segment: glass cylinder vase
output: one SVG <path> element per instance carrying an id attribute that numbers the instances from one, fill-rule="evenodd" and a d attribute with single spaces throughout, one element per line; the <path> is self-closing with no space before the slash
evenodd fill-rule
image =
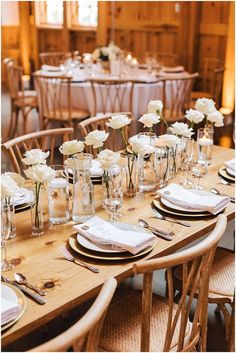
<path id="1" fill-rule="evenodd" d="M 167 186 L 168 182 L 170 178 L 170 154 L 171 148 L 167 147 L 165 147 L 165 156 L 164 154 L 165 161 L 164 166 L 163 183 L 163 187 Z"/>
<path id="2" fill-rule="evenodd" d="M 34 195 L 34 199 L 32 203 L 31 204 L 31 218 L 32 232 L 32 236 L 37 237 L 42 235 L 44 231 L 43 230 L 43 213 L 42 198 L 41 194 L 42 188 L 42 183 L 36 182 L 34 185 L 33 191 Z"/>
<path id="3" fill-rule="evenodd" d="M 208 128 L 199 128 L 197 132 L 197 136 L 198 154 L 198 159 L 200 163 L 202 161 L 204 164 L 205 160 L 209 166 L 212 162 L 213 142 L 213 138 L 214 132 L 213 128 L 209 127 L 211 128 L 206 127 Z"/>
<path id="4" fill-rule="evenodd" d="M 11 210 L 9 205 L 4 202 L 1 202 L 1 248 L 2 252 L 1 259 L 1 271 L 7 271 L 11 270 L 14 266 L 7 258 L 6 248 L 7 240 L 8 240 L 10 236 L 12 220 L 11 219 Z"/>
<path id="5" fill-rule="evenodd" d="M 13 197 L 9 197 L 4 199 L 3 204 L 9 207 L 9 211 L 11 214 L 10 220 L 11 220 L 10 226 L 10 230 L 9 239 L 11 239 L 16 237 L 16 232 L 15 215 L 14 197 L 13 195 Z"/>
<path id="6" fill-rule="evenodd" d="M 126 156 L 127 160 L 126 173 L 126 195 L 129 197 L 133 197 L 136 195 L 137 187 L 136 182 L 137 184 L 136 171 L 136 166 L 137 158 L 136 154 L 132 153 L 128 153 Z"/>
<path id="7" fill-rule="evenodd" d="M 150 153 L 150 154 L 143 156 L 139 154 L 138 157 L 138 171 L 139 191 L 142 192 L 148 192 L 153 190 L 156 188 L 156 184 L 155 163 L 155 155 L 154 153 Z"/>

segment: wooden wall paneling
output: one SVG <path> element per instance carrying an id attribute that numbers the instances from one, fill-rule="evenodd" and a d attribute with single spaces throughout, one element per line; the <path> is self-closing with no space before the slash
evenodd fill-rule
<path id="1" fill-rule="evenodd" d="M 36 6 L 35 2 L 31 1 L 30 4 L 31 8 L 30 9 L 30 29 L 31 37 L 30 35 L 31 43 L 31 55 L 33 62 L 34 70 L 40 69 L 38 68 L 40 67 L 39 60 L 39 50 L 38 31 L 37 27 L 36 10 Z"/>
<path id="2" fill-rule="evenodd" d="M 39 52 L 46 52 L 63 51 L 62 34 L 62 30 L 60 29 L 42 28 L 38 28 L 39 40 Z"/>
<path id="3" fill-rule="evenodd" d="M 68 17 L 67 13 L 69 2 L 68 4 L 65 0 L 63 3 L 63 20 L 62 37 L 62 49 L 64 52 L 68 52 L 69 51 L 70 41 L 68 26 Z"/>
<path id="4" fill-rule="evenodd" d="M 14 58 L 19 59 L 20 57 L 20 35 L 19 26 L 3 26 L 5 27 L 1 27 L 1 40 L 2 58 L 10 56 L 14 55 L 13 56 Z"/>
<path id="5" fill-rule="evenodd" d="M 96 42 L 97 46 L 103 46 L 107 44 L 107 30 L 108 12 L 108 3 L 104 1 L 99 1 L 98 4 L 98 22 L 97 33 Z"/>
<path id="6" fill-rule="evenodd" d="M 86 53 L 93 52 L 96 46 L 96 32 L 92 31 L 75 31 L 71 30 L 70 33 L 70 50 L 72 51 L 77 50 L 81 53 Z"/>

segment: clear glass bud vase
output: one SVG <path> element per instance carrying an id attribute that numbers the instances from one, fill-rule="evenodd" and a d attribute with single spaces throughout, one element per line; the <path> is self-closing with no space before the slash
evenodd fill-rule
<path id="1" fill-rule="evenodd" d="M 93 157 L 91 154 L 81 153 L 76 155 L 74 159 L 76 169 L 73 169 L 73 194 L 72 215 L 72 219 L 77 222 L 84 222 L 95 214 L 94 189 L 90 176 L 90 170 L 91 162 Z"/>
<path id="2" fill-rule="evenodd" d="M 145 156 L 143 156 L 139 154 L 138 157 L 138 170 L 139 190 L 141 192 L 148 192 L 154 190 L 156 187 L 156 183 L 155 162 L 155 155 L 156 154 L 152 153 Z"/>
<path id="3" fill-rule="evenodd" d="M 137 187 L 136 168 L 137 160 L 137 156 L 133 153 L 128 153 L 126 157 L 127 158 L 126 175 L 126 195 L 129 197 L 133 197 L 136 195 Z"/>
<path id="4" fill-rule="evenodd" d="M 170 154 L 171 148 L 167 147 L 165 149 L 165 163 L 164 167 L 163 182 L 163 187 L 167 186 L 168 182 L 170 178 Z"/>
<path id="5" fill-rule="evenodd" d="M 10 220 L 11 218 L 10 229 L 9 239 L 16 238 L 16 232 L 15 215 L 14 197 L 13 195 L 13 197 L 9 197 L 4 199 L 3 204 L 9 207 L 9 210 L 11 214 Z"/>
<path id="6" fill-rule="evenodd" d="M 33 189 L 34 197 L 34 199 L 31 204 L 31 218 L 32 232 L 32 236 L 37 237 L 42 235 L 43 233 L 43 214 L 42 197 L 41 192 L 42 194 L 42 183 L 40 183 L 36 182 Z"/>

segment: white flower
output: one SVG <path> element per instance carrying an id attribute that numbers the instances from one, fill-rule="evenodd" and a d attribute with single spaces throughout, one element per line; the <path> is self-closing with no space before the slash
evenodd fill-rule
<path id="1" fill-rule="evenodd" d="M 224 126 L 224 121 L 223 123 L 224 117 L 220 111 L 216 110 L 211 113 L 207 115 L 207 120 L 213 123 L 216 127 L 220 127 Z"/>
<path id="2" fill-rule="evenodd" d="M 102 169 L 106 171 L 110 169 L 113 166 L 117 164 L 120 158 L 120 156 L 119 154 L 112 151 L 108 149 L 105 149 L 98 154 L 97 159 L 99 162 Z"/>
<path id="3" fill-rule="evenodd" d="M 15 195 L 18 190 L 19 192 L 19 188 L 15 181 L 9 176 L 7 175 L 1 175 L 1 199 L 7 198 Z"/>
<path id="4" fill-rule="evenodd" d="M 168 147 L 170 148 L 174 146 L 178 143 L 180 142 L 180 140 L 177 136 L 169 134 L 165 134 L 160 136 L 159 136 L 156 141 L 156 146 L 159 147 Z"/>
<path id="5" fill-rule="evenodd" d="M 157 115 L 153 113 L 149 113 L 145 114 L 138 120 L 145 125 L 143 126 L 146 127 L 150 128 L 155 124 L 159 123 L 160 121 L 160 117 Z"/>
<path id="6" fill-rule="evenodd" d="M 98 47 L 97 50 L 96 48 L 92 54 L 93 60 L 97 60 L 99 58 L 100 54 L 100 50 Z"/>
<path id="7" fill-rule="evenodd" d="M 24 186 L 25 180 L 20 174 L 12 172 L 6 172 L 2 175 L 4 176 L 8 176 L 16 183 L 19 188 L 20 186 L 20 188 Z"/>
<path id="8" fill-rule="evenodd" d="M 23 158 L 22 161 L 24 164 L 28 165 L 45 164 L 46 162 L 46 158 L 49 156 L 50 152 L 43 152 L 42 150 L 38 149 L 33 149 L 27 152 L 23 155 L 27 158 Z"/>
<path id="9" fill-rule="evenodd" d="M 109 135 L 109 133 L 107 133 L 103 130 L 104 131 L 94 130 L 87 135 L 85 139 L 85 144 L 88 145 L 92 145 L 94 149 L 95 148 L 98 148 L 103 146 L 104 141 L 106 141 Z"/>
<path id="10" fill-rule="evenodd" d="M 141 154 L 139 155 L 144 156 L 146 155 L 154 152 L 155 150 L 156 149 L 142 139 L 140 139 L 136 137 L 137 138 L 133 138 L 131 142 L 132 149 L 135 154 Z"/>
<path id="11" fill-rule="evenodd" d="M 50 167 L 46 166 L 48 165 L 41 164 L 37 164 L 39 165 L 34 165 L 30 167 L 26 170 L 24 170 L 25 175 L 30 179 L 35 182 L 38 182 L 43 183 L 52 181 L 55 177 L 56 172 Z"/>
<path id="12" fill-rule="evenodd" d="M 178 136 L 191 137 L 194 133 L 192 128 L 189 128 L 189 126 L 187 124 L 178 122 L 173 123 L 170 128 L 172 132 L 172 133 Z"/>
<path id="13" fill-rule="evenodd" d="M 62 144 L 59 148 L 59 151 L 64 155 L 71 155 L 82 152 L 84 149 L 84 143 L 81 141 L 73 140 L 71 141 L 67 141 Z"/>
<path id="14" fill-rule="evenodd" d="M 204 118 L 204 114 L 201 112 L 197 110 L 193 109 L 189 109 L 188 111 L 187 109 L 185 116 L 188 121 L 189 119 L 189 121 L 197 124 L 201 122 Z"/>
<path id="15" fill-rule="evenodd" d="M 148 105 L 148 113 L 158 113 L 158 114 L 162 112 L 163 106 L 163 104 L 161 100 L 151 100 Z"/>
<path id="16" fill-rule="evenodd" d="M 195 109 L 204 114 L 207 115 L 216 110 L 215 107 L 215 103 L 212 99 L 202 98 L 198 98 L 195 104 Z"/>
<path id="17" fill-rule="evenodd" d="M 106 123 L 106 125 L 114 129 L 120 129 L 125 126 L 131 123 L 131 119 L 129 119 L 127 115 L 120 114 L 118 115 L 113 115 L 110 120 Z"/>

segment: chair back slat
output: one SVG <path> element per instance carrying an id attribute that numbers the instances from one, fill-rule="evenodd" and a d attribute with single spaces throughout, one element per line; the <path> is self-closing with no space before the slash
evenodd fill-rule
<path id="1" fill-rule="evenodd" d="M 59 66 L 60 64 L 64 64 L 64 63 L 67 59 L 71 58 L 72 55 L 69 51 L 68 53 L 62 52 L 45 52 L 39 54 L 40 64 L 43 65 Z"/>
<path id="2" fill-rule="evenodd" d="M 201 351 L 206 351 L 207 310 L 208 300 L 209 278 L 211 268 L 218 242 L 221 238 L 226 228 L 227 220 L 226 215 L 222 214 L 218 216 L 216 227 L 209 236 L 199 243 L 189 248 L 167 256 L 156 259 L 136 263 L 133 267 L 135 273 L 143 273 L 144 277 L 142 297 L 142 302 L 141 343 L 140 347 L 141 351 L 146 351 L 154 349 L 150 345 L 150 330 L 152 307 L 150 294 L 152 295 L 152 272 L 167 268 L 167 273 L 168 297 L 167 301 L 168 307 L 168 318 L 166 326 L 165 337 L 163 351 L 171 351 L 175 343 L 177 351 L 192 351 L 199 342 L 201 346 Z M 174 302 L 173 287 L 173 271 L 177 266 L 181 266 L 182 272 L 182 289 L 180 298 L 177 303 Z M 191 325 L 188 325 L 189 316 L 194 297 L 196 300 L 196 305 Z"/>
<path id="3" fill-rule="evenodd" d="M 13 65 L 9 65 L 7 66 L 8 78 L 8 82 L 9 92 L 11 99 L 16 99 L 20 97 L 23 99 L 24 97 L 24 91 L 22 77 L 23 73 L 23 69 L 21 67 L 17 67 Z"/>
<path id="4" fill-rule="evenodd" d="M 21 161 L 25 152 L 32 149 L 37 148 L 41 149 L 44 151 L 50 151 L 50 164 L 55 164 L 55 158 L 56 156 L 55 151 L 56 147 L 56 143 L 60 144 L 73 138 L 74 130 L 73 128 L 61 128 L 57 129 L 53 129 L 44 131 L 40 131 L 17 137 L 2 144 L 2 148 L 3 152 L 7 153 L 12 164 L 12 167 L 14 171 L 23 175 L 24 175 L 23 170 L 25 167 Z M 65 158 L 61 156 L 61 160 Z M 60 156 L 60 154 L 57 155 Z"/>

